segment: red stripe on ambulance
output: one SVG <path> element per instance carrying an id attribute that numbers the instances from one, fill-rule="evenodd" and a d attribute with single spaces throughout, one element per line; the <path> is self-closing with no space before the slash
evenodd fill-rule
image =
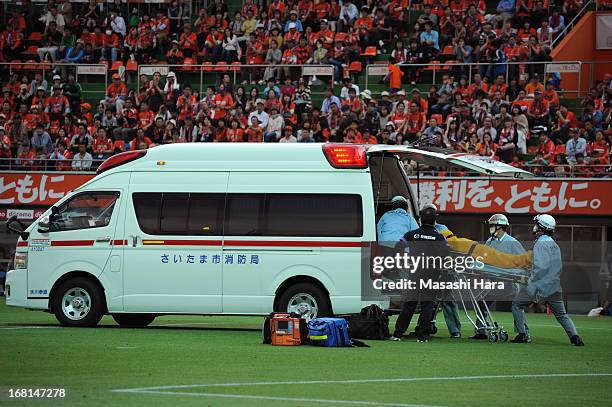
<path id="1" fill-rule="evenodd" d="M 329 241 L 257 241 L 235 240 L 229 240 L 224 243 L 225 246 L 246 246 L 269 247 L 361 247 L 363 243 L 361 242 L 351 242 Z"/>
<path id="2" fill-rule="evenodd" d="M 51 241 L 51 246 L 65 246 L 63 247 L 69 246 L 73 247 L 82 246 L 93 246 L 94 242 L 94 240 L 78 240 L 64 241 L 54 240 L 56 241 Z"/>
<path id="3" fill-rule="evenodd" d="M 221 246 L 222 244 L 221 240 L 143 240 L 143 245 L 153 245 L 157 246 L 161 245 L 166 246 Z"/>

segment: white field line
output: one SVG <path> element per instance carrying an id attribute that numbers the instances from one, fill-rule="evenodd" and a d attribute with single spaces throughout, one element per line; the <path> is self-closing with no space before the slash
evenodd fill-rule
<path id="1" fill-rule="evenodd" d="M 370 401 L 335 400 L 331 399 L 298 398 L 280 397 L 267 396 L 229 394 L 221 393 L 200 393 L 184 392 L 162 391 L 149 390 L 135 391 L 113 390 L 114 391 L 143 394 L 170 395 L 222 398 L 245 399 L 255 400 L 278 401 L 309 403 L 336 404 L 358 405 L 379 406 L 413 407 L 437 407 L 430 405 L 394 403 L 389 403 Z"/>
<path id="2" fill-rule="evenodd" d="M 10 326 L 0 326 L 0 330 L 12 330 L 33 329 L 54 329 L 63 328 L 60 326 Z"/>
<path id="3" fill-rule="evenodd" d="M 132 393 L 178 389 L 203 388 L 232 387 L 295 385 L 328 384 L 352 384 L 375 383 L 406 382 L 443 381 L 489 380 L 498 379 L 518 379 L 541 378 L 560 378 L 583 377 L 612 377 L 612 373 L 562 373 L 554 374 L 549 373 L 545 374 L 526 374 L 459 376 L 423 377 L 399 378 L 350 379 L 346 380 L 323 380 L 301 381 L 277 381 L 255 382 L 219 383 L 198 384 L 182 385 L 175 385 L 151 387 L 119 389 L 113 389 L 112 392 L 123 392 Z M 172 392 L 174 395 L 179 393 Z"/>
<path id="4" fill-rule="evenodd" d="M 162 323 L 150 325 L 152 327 L 175 327 L 173 326 L 179 327 L 183 326 L 187 327 L 193 325 L 224 325 L 233 324 L 236 322 L 231 322 L 222 321 L 218 322 L 195 322 L 173 323 Z"/>

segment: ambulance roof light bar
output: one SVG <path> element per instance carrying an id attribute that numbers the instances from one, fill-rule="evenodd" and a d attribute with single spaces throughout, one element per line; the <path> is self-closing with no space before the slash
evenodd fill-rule
<path id="1" fill-rule="evenodd" d="M 335 168 L 348 169 L 363 169 L 367 168 L 366 151 L 364 145 L 338 144 L 329 143 L 322 146 L 323 152 L 330 165 Z"/>
<path id="2" fill-rule="evenodd" d="M 112 156 L 105 160 L 98 168 L 96 172 L 97 176 L 103 172 L 135 160 L 141 158 L 145 156 L 148 150 L 134 150 L 120 153 Z"/>

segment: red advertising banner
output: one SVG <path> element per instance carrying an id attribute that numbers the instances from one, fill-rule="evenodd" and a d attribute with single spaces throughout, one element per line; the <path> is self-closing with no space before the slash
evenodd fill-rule
<path id="1" fill-rule="evenodd" d="M 94 176 L 94 174 L 45 173 L 0 173 L 0 205 L 26 205 L 30 206 L 41 205 L 50 206 L 62 198 L 69 192 L 83 184 Z"/>
<path id="2" fill-rule="evenodd" d="M 547 213 L 569 215 L 612 215 L 612 180 L 578 179 L 539 179 L 527 180 L 472 178 L 444 178 L 422 177 L 420 181 L 420 204 L 433 203 L 443 212 L 483 213 L 495 213 L 526 214 Z M 416 179 L 412 178 L 411 182 L 416 195 Z"/>
<path id="3" fill-rule="evenodd" d="M 612 215 L 612 180 L 580 179 L 564 179 L 546 178 L 527 180 L 474 178 L 448 178 L 420 177 L 420 204 L 433 202 L 443 212 L 490 213 L 498 212 L 514 214 L 523 214 L 548 213 L 570 215 L 594 215 L 601 216 Z M 0 173 L 0 205 L 18 211 L 25 206 L 47 206 L 52 205 L 72 190 L 93 178 L 94 174 L 44 173 Z M 23 213 L 19 212 L 20 217 L 27 219 L 36 214 Z M 411 177 L 411 182 L 416 195 L 416 179 Z M 0 218 L 7 215 L 0 213 Z"/>

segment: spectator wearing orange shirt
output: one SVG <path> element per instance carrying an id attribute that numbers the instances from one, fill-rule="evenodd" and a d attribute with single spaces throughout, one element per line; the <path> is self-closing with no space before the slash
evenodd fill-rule
<path id="1" fill-rule="evenodd" d="M 402 84 L 402 78 L 404 75 L 404 73 L 397 64 L 396 66 L 392 57 L 389 57 L 388 72 L 384 79 L 389 81 L 390 92 L 394 93 L 398 92 L 401 88 Z"/>
<path id="2" fill-rule="evenodd" d="M 530 80 L 525 86 L 525 92 L 528 94 L 535 94 L 537 89 L 541 92 L 544 92 L 544 86 L 539 81 L 539 76 L 537 73 L 532 76 Z"/>
<path id="3" fill-rule="evenodd" d="M 246 132 L 247 136 L 247 142 L 263 142 L 263 131 L 259 123 L 257 116 L 251 116 L 250 120 L 252 124 L 247 128 Z"/>
<path id="4" fill-rule="evenodd" d="M 156 19 L 154 20 L 152 28 L 157 38 L 157 43 L 161 53 L 164 54 L 164 47 L 168 40 L 170 33 L 170 20 L 161 10 L 157 10 Z"/>
<path id="5" fill-rule="evenodd" d="M 475 73 L 477 74 L 474 74 L 474 78 L 473 83 L 470 84 L 467 88 L 470 97 L 470 101 L 476 99 L 476 93 L 479 89 L 486 93 L 488 92 L 488 85 L 483 80 L 482 82 L 482 77 L 479 73 Z"/>
<path id="6" fill-rule="evenodd" d="M 554 142 L 549 138 L 547 132 L 542 132 L 539 138 L 540 144 L 538 148 L 537 152 L 542 154 L 543 158 L 549 162 L 556 161 L 555 154 L 556 146 Z"/>
<path id="7" fill-rule="evenodd" d="M 154 121 L 154 114 L 149 109 L 149 105 L 145 102 L 140 103 L 140 111 L 138 114 L 138 128 L 144 130 L 142 131 L 147 131 L 153 125 Z"/>
<path id="8" fill-rule="evenodd" d="M 154 145 L 150 138 L 145 136 L 144 130 L 141 128 L 139 128 L 136 133 L 136 137 L 130 142 L 130 150 L 143 150 L 153 146 Z"/>
<path id="9" fill-rule="evenodd" d="M 166 60 L 167 60 L 169 64 L 175 65 L 179 65 L 183 63 L 184 59 L 184 55 L 182 51 L 181 51 L 179 47 L 179 43 L 177 40 L 173 40 L 172 43 L 171 48 L 166 54 Z"/>
<path id="10" fill-rule="evenodd" d="M 511 107 L 518 106 L 521 110 L 525 111 L 528 109 L 532 102 L 532 100 L 526 98 L 526 94 L 524 90 L 520 90 L 516 99 L 512 103 Z"/>
<path id="11" fill-rule="evenodd" d="M 225 119 L 221 119 L 217 121 L 217 126 L 214 132 L 214 142 L 227 142 L 228 140 L 228 130 L 229 130 L 225 123 Z"/>
<path id="12" fill-rule="evenodd" d="M 221 119 L 225 119 L 228 115 L 229 110 L 233 107 L 234 103 L 233 99 L 231 95 L 224 84 L 219 85 L 219 91 L 213 98 L 213 112 L 212 116 L 213 124 L 216 125 L 217 121 Z"/>
<path id="13" fill-rule="evenodd" d="M 196 96 L 192 94 L 192 88 L 189 84 L 183 85 L 183 94 L 177 98 L 176 106 L 178 117 L 179 122 L 184 121 L 187 116 L 194 116 L 195 108 L 198 102 Z"/>
<path id="14" fill-rule="evenodd" d="M 597 156 L 601 164 L 609 164 L 610 146 L 606 140 L 604 139 L 604 135 L 602 131 L 596 131 L 595 136 L 595 140 L 589 144 L 588 148 L 589 150 L 589 156 L 592 157 L 594 152 L 597 152 Z"/>
<path id="15" fill-rule="evenodd" d="M 414 142 L 420 137 L 420 133 L 424 130 L 427 124 L 426 116 L 424 112 L 420 112 L 417 104 L 411 102 L 410 113 L 407 120 L 404 125 L 405 132 L 407 136 L 407 140 L 410 142 Z M 401 129 L 398 129 L 398 132 L 401 132 Z"/>
<path id="16" fill-rule="evenodd" d="M 197 36 L 192 30 L 191 25 L 186 24 L 179 38 L 179 45 L 182 50 L 184 55 L 191 58 L 195 54 L 197 54 L 198 50 L 197 40 Z"/>
<path id="17" fill-rule="evenodd" d="M 544 99 L 548 101 L 551 117 L 556 117 L 556 113 L 559 108 L 559 96 L 557 92 L 554 88 L 553 82 L 547 82 L 545 90 L 542 92 Z"/>
<path id="18" fill-rule="evenodd" d="M 111 139 L 107 137 L 106 129 L 102 127 L 97 130 L 96 137 L 94 138 L 93 149 L 93 159 L 105 159 L 113 154 L 113 143 Z"/>
<path id="19" fill-rule="evenodd" d="M 244 130 L 239 126 L 241 126 L 240 122 L 236 119 L 232 119 L 230 123 L 230 127 L 231 126 L 228 130 L 227 137 L 227 141 L 232 142 L 243 142 L 244 140 Z"/>
<path id="20" fill-rule="evenodd" d="M 114 105 L 117 112 L 122 111 L 127 97 L 128 91 L 126 84 L 122 81 L 120 75 L 116 73 L 112 75 L 112 82 L 107 88 L 106 97 L 104 101 L 104 105 L 108 108 Z"/>
<path id="21" fill-rule="evenodd" d="M 419 107 L 419 111 L 422 113 L 427 113 L 428 111 L 428 103 L 427 99 L 422 97 L 421 94 L 420 90 L 418 88 L 414 88 L 411 92 L 412 96 L 412 98 L 411 102 Z"/>
<path id="22" fill-rule="evenodd" d="M 530 123 L 530 127 L 538 126 L 542 126 L 549 127 L 549 109 L 548 102 L 544 99 L 541 91 L 538 88 L 535 92 L 535 96 L 533 101 L 528 108 L 526 113 Z"/>
<path id="23" fill-rule="evenodd" d="M 45 112 L 49 113 L 50 120 L 61 120 L 65 114 L 70 113 L 69 101 L 65 96 L 61 94 L 61 89 L 59 85 L 54 85 L 52 93 L 45 101 Z"/>

